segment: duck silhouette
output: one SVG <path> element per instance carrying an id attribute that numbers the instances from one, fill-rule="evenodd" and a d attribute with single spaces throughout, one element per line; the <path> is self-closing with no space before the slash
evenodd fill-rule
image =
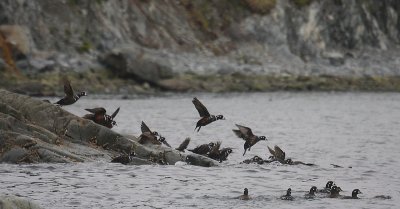
<path id="1" fill-rule="evenodd" d="M 217 120 L 225 120 L 224 116 L 222 115 L 211 115 L 205 106 L 195 97 L 196 98 L 193 98 L 192 102 L 197 110 L 201 118 L 200 121 L 199 119 L 194 130 L 198 129 L 197 130 L 198 133 L 203 125 L 204 126 L 205 126 Z"/>
<path id="2" fill-rule="evenodd" d="M 68 79 L 64 79 L 64 90 L 65 96 L 61 99 L 54 104 L 56 104 L 62 106 L 74 104 L 77 101 L 83 96 L 87 96 L 87 93 L 84 91 L 82 91 L 77 94 L 75 94 L 73 89 Z"/>
<path id="3" fill-rule="evenodd" d="M 253 134 L 252 130 L 248 127 L 236 124 L 236 126 L 240 129 L 236 130 L 232 130 L 236 135 L 236 136 L 245 140 L 244 146 L 244 150 L 243 157 L 248 149 L 250 152 L 251 147 L 261 140 L 266 140 L 268 139 L 264 136 L 257 136 Z"/>
<path id="4" fill-rule="evenodd" d="M 244 190 L 244 194 L 238 197 L 238 199 L 243 200 L 248 200 L 253 199 L 249 196 L 248 191 L 248 190 L 246 187 Z"/>

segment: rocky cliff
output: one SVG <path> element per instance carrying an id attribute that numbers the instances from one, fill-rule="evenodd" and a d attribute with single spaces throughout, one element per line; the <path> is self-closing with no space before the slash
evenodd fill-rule
<path id="1" fill-rule="evenodd" d="M 176 90 L 208 90 L 212 91 L 288 89 L 366 89 L 399 90 L 399 73 L 400 13 L 400 2 L 395 0 L 376 1 L 372 0 L 217 0 L 123 0 L 119 1 L 101 0 L 38 0 L 0 1 L 0 40 L 3 74 L 21 74 L 38 80 L 42 88 L 54 85 L 54 75 L 75 72 L 77 78 L 96 84 L 101 93 L 101 86 L 120 83 L 109 91 L 117 91 L 120 86 L 126 86 L 126 78 L 130 79 L 133 91 L 141 91 L 148 84 L 159 89 Z M 103 79 L 112 79 L 119 81 L 109 84 Z"/>

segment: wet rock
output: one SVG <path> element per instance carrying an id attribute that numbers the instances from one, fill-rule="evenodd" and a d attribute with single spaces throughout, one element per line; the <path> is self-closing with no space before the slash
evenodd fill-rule
<path id="1" fill-rule="evenodd" d="M 113 50 L 113 52 L 105 54 L 100 57 L 100 62 L 109 68 L 117 75 L 121 77 L 130 77 L 140 81 L 148 82 L 154 84 L 158 84 L 159 80 L 171 78 L 174 76 L 172 69 L 168 66 L 163 64 L 154 59 L 151 54 L 146 54 L 146 52 L 142 51 L 135 50 L 134 48 L 124 48 L 122 49 L 117 49 Z"/>
<path id="2" fill-rule="evenodd" d="M 41 209 L 41 207 L 32 201 L 30 200 L 24 199 L 19 197 L 13 196 L 7 195 L 9 196 L 0 196 L 0 209 Z"/>
<path id="3" fill-rule="evenodd" d="M 157 145 L 144 146 L 138 143 L 138 139 L 133 136 L 125 137 L 105 127 L 88 120 L 76 116 L 64 110 L 60 107 L 34 98 L 9 92 L 4 90 L 0 90 L 0 162 L 15 163 L 23 163 L 46 162 L 56 163 L 73 162 L 84 162 L 102 159 L 107 161 L 111 161 L 111 156 L 118 154 L 135 152 L 138 159 L 134 160 L 132 164 L 155 163 L 168 164 L 172 165 L 179 161 L 186 161 L 186 154 L 181 154 L 179 151 Z M 191 154 L 192 165 L 210 166 L 215 165 L 215 161 Z"/>

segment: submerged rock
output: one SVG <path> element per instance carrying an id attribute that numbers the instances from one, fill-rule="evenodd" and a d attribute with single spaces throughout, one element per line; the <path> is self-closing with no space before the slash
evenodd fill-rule
<path id="1" fill-rule="evenodd" d="M 116 156 L 125 153 L 136 152 L 136 157 L 143 160 L 137 160 L 141 164 L 145 162 L 149 164 L 156 162 L 159 163 L 172 165 L 179 161 L 184 161 L 194 165 L 209 166 L 217 165 L 214 161 L 195 154 L 185 154 L 173 149 L 156 145 L 145 146 L 138 143 L 138 139 L 133 136 L 123 136 L 107 128 L 90 121 L 74 115 L 64 110 L 60 107 L 44 101 L 26 96 L 13 93 L 4 90 L 0 90 L 0 162 L 11 163 L 45 163 L 85 162 L 99 160 L 111 161 L 112 156 Z"/>
<path id="2" fill-rule="evenodd" d="M 0 196 L 0 209 L 39 209 L 43 208 L 41 207 L 35 203 L 29 200 L 24 199 L 19 197 L 13 196 Z"/>

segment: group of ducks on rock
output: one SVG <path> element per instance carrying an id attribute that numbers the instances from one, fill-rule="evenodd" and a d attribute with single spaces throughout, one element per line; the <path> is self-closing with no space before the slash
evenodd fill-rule
<path id="1" fill-rule="evenodd" d="M 220 162 L 227 160 L 228 156 L 233 152 L 233 148 L 228 147 L 224 148 L 221 148 L 221 141 L 199 145 L 193 149 L 189 149 L 191 152 L 209 157 Z M 110 128 L 116 125 L 116 121 L 114 119 L 121 108 L 117 108 L 111 115 L 106 114 L 106 109 L 102 107 L 96 107 L 98 108 L 84 109 L 91 113 L 83 116 L 83 118 L 91 120 L 96 123 L 104 126 Z M 307 165 L 312 165 L 314 164 L 305 163 L 298 161 L 293 161 L 290 158 L 286 159 L 285 154 L 278 146 L 275 146 L 273 151 L 269 146 L 268 149 L 271 154 L 270 158 L 267 161 L 257 156 L 242 162 L 245 163 L 256 163 L 260 164 L 274 162 L 279 162 L 283 164 L 294 165 L 300 164 Z M 244 140 L 244 149 L 243 156 L 256 144 L 260 141 L 264 141 L 268 139 L 264 136 L 259 136 L 254 134 L 251 128 L 241 125 L 236 124 L 237 128 L 232 130 L 236 136 Z M 192 102 L 199 114 L 200 118 L 197 122 L 194 130 L 200 131 L 201 127 L 207 126 L 209 124 L 218 120 L 225 120 L 224 115 L 212 115 L 199 99 L 195 97 Z M 144 144 L 152 144 L 161 145 L 163 144 L 168 147 L 171 147 L 164 137 L 155 131 L 151 131 L 149 127 L 142 121 L 141 126 L 141 134 L 139 137 L 139 143 Z M 70 81 L 64 78 L 64 90 L 65 96 L 54 104 L 62 106 L 74 104 L 76 102 L 83 96 L 87 96 L 86 92 L 82 91 L 76 94 L 71 86 Z M 190 138 L 186 138 L 176 150 L 183 152 L 188 146 L 190 142 Z"/>
<path id="2" fill-rule="evenodd" d="M 341 188 L 335 185 L 333 181 L 328 181 L 326 185 L 323 189 L 318 190 L 316 186 L 311 187 L 309 192 L 304 195 L 305 200 L 306 199 L 313 199 L 318 197 L 322 198 L 324 197 L 331 198 L 352 199 L 359 199 L 358 194 L 362 194 L 360 190 L 358 189 L 354 189 L 351 196 L 343 196 L 338 193 L 342 191 L 342 189 Z M 283 195 L 279 198 L 282 200 L 289 200 L 291 201 L 296 199 L 292 196 L 292 192 L 291 188 L 288 188 L 285 195 Z M 248 189 L 246 187 L 244 190 L 244 194 L 238 197 L 239 199 L 244 200 L 248 200 L 253 199 L 249 195 Z M 319 194 L 318 196 L 316 195 Z"/>

